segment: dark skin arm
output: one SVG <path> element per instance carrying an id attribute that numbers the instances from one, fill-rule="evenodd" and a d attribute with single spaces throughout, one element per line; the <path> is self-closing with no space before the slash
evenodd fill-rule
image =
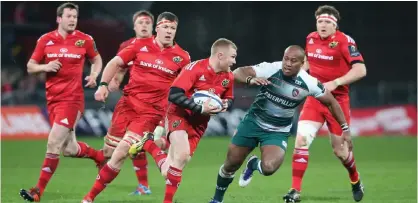
<path id="1" fill-rule="evenodd" d="M 343 134 L 344 138 L 348 145 L 350 151 L 352 150 L 353 146 L 352 147 L 351 135 L 349 131 L 349 128 L 343 112 L 338 102 L 331 93 L 327 90 L 326 90 L 324 95 L 321 96 L 316 98 L 320 102 L 328 107 L 333 116 L 341 126 L 343 130 Z"/>

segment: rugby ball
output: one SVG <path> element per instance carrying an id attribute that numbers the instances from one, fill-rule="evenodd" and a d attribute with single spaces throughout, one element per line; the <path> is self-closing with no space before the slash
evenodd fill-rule
<path id="1" fill-rule="evenodd" d="M 201 91 L 196 91 L 192 96 L 193 101 L 198 104 L 200 105 L 204 105 L 203 104 L 207 99 L 211 98 L 210 104 L 209 105 L 214 107 L 221 108 L 222 108 L 222 100 L 216 95 L 205 90 L 199 90 Z"/>

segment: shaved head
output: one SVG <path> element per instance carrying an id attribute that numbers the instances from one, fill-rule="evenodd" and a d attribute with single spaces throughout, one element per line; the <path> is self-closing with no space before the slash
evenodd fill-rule
<path id="1" fill-rule="evenodd" d="M 303 61 L 305 57 L 305 52 L 303 48 L 297 45 L 292 45 L 288 47 L 285 50 L 285 54 L 288 53 L 292 53 L 292 55 L 296 56 L 298 60 L 299 60 Z"/>
<path id="2" fill-rule="evenodd" d="M 291 45 L 285 50 L 282 62 L 282 66 L 283 74 L 287 76 L 296 76 L 299 72 L 301 67 L 303 66 L 305 58 L 305 52 L 303 48 L 297 45 Z"/>

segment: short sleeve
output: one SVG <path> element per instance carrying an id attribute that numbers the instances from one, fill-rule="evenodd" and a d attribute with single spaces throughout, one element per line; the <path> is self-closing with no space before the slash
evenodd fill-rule
<path id="1" fill-rule="evenodd" d="M 309 91 L 309 95 L 314 97 L 316 98 L 324 95 L 326 90 L 322 83 L 316 78 L 311 76 L 306 73 L 305 75 L 304 73 L 304 80 L 306 83 L 308 87 Z"/>
<path id="2" fill-rule="evenodd" d="M 97 56 L 99 53 L 97 49 L 96 44 L 93 38 L 91 36 L 90 38 L 92 39 L 87 40 L 86 53 L 89 59 L 91 59 Z"/>
<path id="3" fill-rule="evenodd" d="M 126 64 L 127 64 L 135 59 L 136 55 L 137 52 L 135 47 L 137 47 L 136 44 L 130 44 L 130 45 L 122 49 L 117 55 L 117 56 L 121 57 L 125 65 Z"/>
<path id="4" fill-rule="evenodd" d="M 45 37 L 43 36 L 38 39 L 38 40 L 35 48 L 32 54 L 31 59 L 37 61 L 39 63 L 43 60 L 44 56 L 44 51 L 46 44 Z"/>
<path id="5" fill-rule="evenodd" d="M 356 63 L 363 63 L 364 61 L 364 60 L 360 52 L 357 47 L 356 43 L 355 43 L 354 39 L 347 35 L 345 35 L 346 39 L 343 38 L 342 46 L 340 46 L 341 51 L 344 58 L 347 62 L 348 64 L 352 65 Z"/>
<path id="6" fill-rule="evenodd" d="M 268 78 L 278 71 L 282 68 L 282 62 L 280 61 L 271 63 L 265 62 L 263 62 L 259 64 L 255 65 L 252 66 L 256 74 L 256 77 L 261 77 Z"/>

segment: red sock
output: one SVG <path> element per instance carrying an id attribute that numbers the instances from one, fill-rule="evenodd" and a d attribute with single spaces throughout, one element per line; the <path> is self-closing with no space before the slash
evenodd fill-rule
<path id="1" fill-rule="evenodd" d="M 102 191 L 103 191 L 106 186 L 116 178 L 119 173 L 119 170 L 111 168 L 108 164 L 105 164 L 105 165 L 100 171 L 93 186 L 90 191 L 86 196 L 87 197 L 91 198 L 91 200 L 94 200 L 97 195 Z"/>
<path id="2" fill-rule="evenodd" d="M 308 165 L 309 156 L 309 152 L 308 149 L 304 149 L 296 148 L 295 147 L 293 155 L 292 170 L 292 188 L 298 190 L 296 191 L 301 191 L 301 186 L 303 177 Z"/>
<path id="3" fill-rule="evenodd" d="M 348 170 L 350 179 L 352 183 L 356 183 L 359 179 L 358 171 L 357 171 L 355 163 L 355 160 L 352 152 L 350 151 L 348 156 L 346 160 L 342 162 L 345 168 Z"/>
<path id="4" fill-rule="evenodd" d="M 38 181 L 37 186 L 40 190 L 41 195 L 42 194 L 51 178 L 55 171 L 58 165 L 59 161 L 59 154 L 56 154 L 46 153 L 46 156 L 43 163 L 41 170 L 40 176 Z"/>
<path id="5" fill-rule="evenodd" d="M 165 193 L 164 202 L 162 203 L 171 203 L 173 202 L 173 198 L 180 184 L 182 177 L 182 170 L 169 166 L 166 182 L 166 189 Z"/>
<path id="6" fill-rule="evenodd" d="M 79 147 L 79 150 L 76 156 L 76 157 L 83 158 L 89 158 L 95 161 L 97 165 L 105 161 L 105 158 L 102 150 L 96 150 L 87 144 L 83 142 L 77 142 Z"/>
<path id="7" fill-rule="evenodd" d="M 144 153 L 140 153 L 139 155 L 132 159 L 132 161 L 137 178 L 139 184 L 141 184 L 147 187 L 148 187 L 148 178 L 147 163 L 148 165 L 146 154 Z"/>
<path id="8" fill-rule="evenodd" d="M 163 151 L 152 141 L 149 140 L 145 142 L 143 149 L 151 154 L 157 165 L 160 170 L 162 165 L 165 161 L 167 157 L 167 154 Z"/>

